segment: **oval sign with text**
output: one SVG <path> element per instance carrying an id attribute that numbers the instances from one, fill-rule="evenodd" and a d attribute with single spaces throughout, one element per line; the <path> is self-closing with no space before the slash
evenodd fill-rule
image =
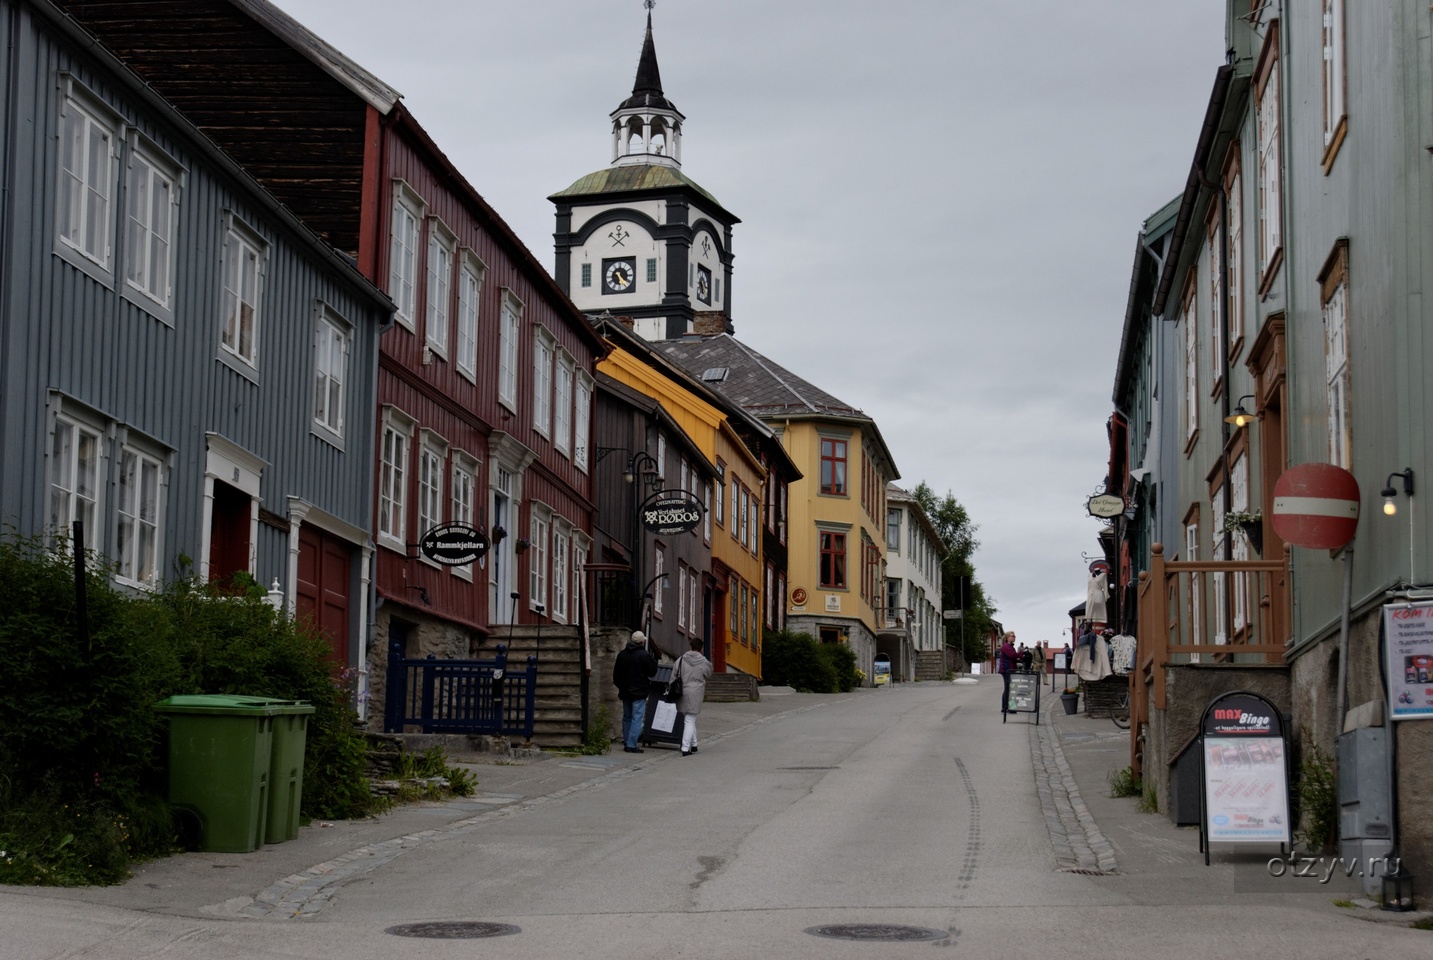
<path id="1" fill-rule="evenodd" d="M 440 564 L 451 566 L 459 566 L 471 563 L 481 558 L 489 548 L 489 542 L 483 531 L 464 523 L 450 522 L 432 528 L 420 539 L 419 548 L 424 556 Z"/>
<path id="2" fill-rule="evenodd" d="M 1125 509 L 1125 504 L 1123 498 L 1110 494 L 1104 494 L 1091 497 L 1087 502 L 1087 511 L 1091 516 L 1107 519 L 1120 515 Z"/>
<path id="3" fill-rule="evenodd" d="M 640 511 L 641 523 L 646 530 L 659 535 L 674 535 L 691 531 L 703 522 L 704 504 L 691 494 L 681 491 L 660 491 L 643 503 Z"/>

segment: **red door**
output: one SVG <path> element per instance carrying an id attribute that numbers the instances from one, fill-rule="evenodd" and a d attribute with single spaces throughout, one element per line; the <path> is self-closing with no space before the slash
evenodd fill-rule
<path id="1" fill-rule="evenodd" d="M 253 501 L 249 495 L 238 489 L 220 481 L 214 481 L 210 535 L 209 580 L 227 582 L 235 572 L 249 572 L 249 541 Z"/>
<path id="2" fill-rule="evenodd" d="M 334 661 L 340 665 L 349 666 L 350 580 L 350 548 L 347 542 L 306 524 L 300 529 L 296 603 L 298 616 L 324 634 L 329 641 Z"/>

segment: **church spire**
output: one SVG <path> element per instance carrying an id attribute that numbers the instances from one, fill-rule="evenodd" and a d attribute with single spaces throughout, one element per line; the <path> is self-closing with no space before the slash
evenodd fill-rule
<path id="1" fill-rule="evenodd" d="M 654 4 L 648 0 L 646 32 L 631 96 L 612 112 L 613 129 L 613 164 L 653 163 L 680 167 L 680 139 L 683 116 L 664 95 L 654 43 L 651 11 Z"/>

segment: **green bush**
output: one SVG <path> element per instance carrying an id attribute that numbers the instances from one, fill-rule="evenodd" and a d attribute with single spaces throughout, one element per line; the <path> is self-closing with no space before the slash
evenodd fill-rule
<path id="1" fill-rule="evenodd" d="M 838 678 L 829 656 L 822 653 L 822 645 L 808 634 L 783 631 L 776 633 L 766 633 L 763 644 L 763 682 L 774 685 L 786 685 L 803 692 L 830 693 L 838 689 Z"/>
<path id="2" fill-rule="evenodd" d="M 832 691 L 849 692 L 858 685 L 859 679 L 857 669 L 855 653 L 849 646 L 843 643 L 817 644 L 818 655 L 830 666 L 835 682 Z"/>
<path id="3" fill-rule="evenodd" d="M 307 701 L 315 707 L 307 733 L 303 815 L 327 820 L 365 815 L 377 807 L 364 779 L 367 746 L 356 728 L 348 676 L 334 677 L 326 641 L 258 599 L 264 592 L 250 581 L 248 594 L 236 596 L 187 580 L 136 598 L 110 584 L 111 570 L 101 558 L 88 557 L 85 583 L 87 639 L 81 639 L 73 562 L 37 539 L 0 538 L 0 575 L 8 590 L 7 604 L 0 605 L 0 661 L 6 673 L 6 693 L 0 702 L 0 883 L 67 885 L 123 881 L 131 862 L 169 853 L 176 843 L 172 814 L 164 798 L 163 718 L 152 709 L 155 702 L 175 694 L 210 693 L 250 694 Z"/>

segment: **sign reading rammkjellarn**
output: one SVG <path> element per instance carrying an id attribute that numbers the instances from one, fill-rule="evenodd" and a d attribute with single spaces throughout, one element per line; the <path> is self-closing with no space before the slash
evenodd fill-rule
<path id="1" fill-rule="evenodd" d="M 456 566 L 469 564 L 481 558 L 489 549 L 489 541 L 484 532 L 467 524 L 452 522 L 431 528 L 421 539 L 419 547 L 425 557 L 443 565 Z"/>

